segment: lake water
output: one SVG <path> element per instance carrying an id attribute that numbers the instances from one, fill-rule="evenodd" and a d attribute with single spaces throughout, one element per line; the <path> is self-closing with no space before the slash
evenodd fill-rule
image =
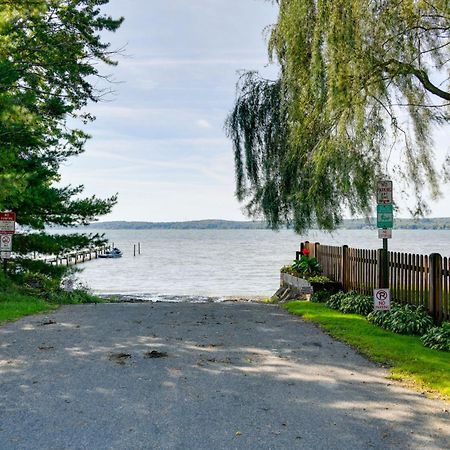
<path id="1" fill-rule="evenodd" d="M 323 232 L 311 232 L 301 237 L 288 230 L 277 232 L 266 230 L 106 230 L 106 237 L 124 252 L 123 258 L 94 260 L 78 266 L 84 270 L 77 278 L 98 294 L 128 294 L 145 299 L 156 301 L 202 300 L 206 297 L 222 298 L 231 297 L 271 296 L 279 287 L 279 270 L 281 266 L 291 263 L 302 240 L 333 245 L 347 245 L 358 248 L 379 248 L 381 243 L 375 230 L 342 230 L 331 235 Z M 393 238 L 390 242 L 390 250 L 426 254 L 437 252 L 450 257 L 450 230 L 394 230 Z M 141 242 L 141 255 L 133 256 L 133 245 Z"/>

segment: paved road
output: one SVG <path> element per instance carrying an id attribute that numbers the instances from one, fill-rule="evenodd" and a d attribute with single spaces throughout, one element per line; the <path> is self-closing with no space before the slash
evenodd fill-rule
<path id="1" fill-rule="evenodd" d="M 428 400 L 422 395 L 400 387 L 387 380 L 385 371 L 368 362 L 346 346 L 333 340 L 312 325 L 304 322 L 275 306 L 249 303 L 203 304 L 113 304 L 64 307 L 51 315 L 26 318 L 0 327 L 0 449 L 90 449 L 206 449 L 439 449 L 450 448 L 448 403 Z"/>

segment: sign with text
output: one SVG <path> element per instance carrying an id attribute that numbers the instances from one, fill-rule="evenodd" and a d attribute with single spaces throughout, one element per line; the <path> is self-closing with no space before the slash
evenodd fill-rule
<path id="1" fill-rule="evenodd" d="M 391 239 L 392 237 L 392 229 L 388 228 L 389 229 L 384 229 L 378 229 L 378 238 L 381 239 Z"/>
<path id="2" fill-rule="evenodd" d="M 393 228 L 393 205 L 391 204 L 381 204 L 377 205 L 377 228 L 382 228 L 386 229 Z"/>
<path id="3" fill-rule="evenodd" d="M 379 181 L 377 185 L 377 203 L 380 204 L 392 204 L 393 202 L 393 186 L 392 181 L 388 180 L 384 181 Z"/>
<path id="4" fill-rule="evenodd" d="M 6 259 L 10 259 L 11 257 L 11 252 L 0 252 L 0 255 L 1 259 L 6 260 Z"/>
<path id="5" fill-rule="evenodd" d="M 9 234 L 5 234 L 0 236 L 0 251 L 3 252 L 11 252 L 12 250 L 12 235 Z"/>
<path id="6" fill-rule="evenodd" d="M 390 302 L 391 298 L 389 289 L 385 288 L 386 289 L 376 289 L 375 288 L 373 297 L 374 301 L 374 310 L 377 311 L 385 311 L 390 310 Z"/>
<path id="7" fill-rule="evenodd" d="M 15 232 L 15 226 L 16 214 L 13 212 L 0 212 L 0 234 L 14 234 Z"/>

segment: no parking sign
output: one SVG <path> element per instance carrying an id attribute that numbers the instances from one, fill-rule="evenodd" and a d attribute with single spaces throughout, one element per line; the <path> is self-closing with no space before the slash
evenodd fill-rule
<path id="1" fill-rule="evenodd" d="M 390 310 L 390 300 L 391 298 L 389 289 L 376 289 L 375 288 L 373 297 L 374 299 L 374 310 L 377 311 L 383 311 Z"/>
<path id="2" fill-rule="evenodd" d="M 6 234 L 0 236 L 0 251 L 5 252 L 11 252 L 12 250 L 12 235 Z"/>

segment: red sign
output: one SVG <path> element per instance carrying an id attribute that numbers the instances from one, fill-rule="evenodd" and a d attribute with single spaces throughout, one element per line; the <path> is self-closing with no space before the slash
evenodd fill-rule
<path id="1" fill-rule="evenodd" d="M 15 226 L 16 214 L 13 212 L 0 212 L 0 234 L 14 234 L 15 232 Z"/>

